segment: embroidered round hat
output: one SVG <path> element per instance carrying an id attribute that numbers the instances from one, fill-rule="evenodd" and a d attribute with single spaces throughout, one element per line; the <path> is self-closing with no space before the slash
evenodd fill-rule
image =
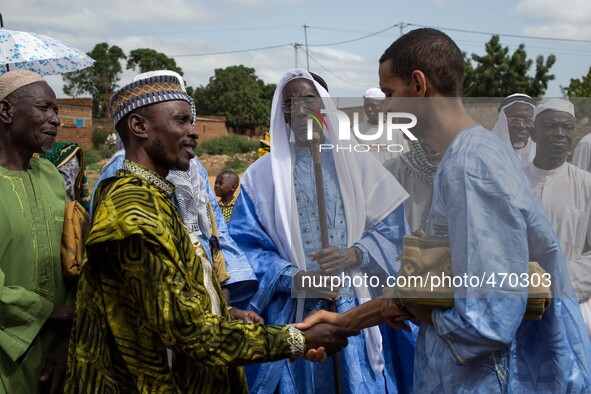
<path id="1" fill-rule="evenodd" d="M 30 71 L 24 70 L 16 70 L 14 71 L 10 71 L 0 76 L 0 100 L 2 100 L 15 91 L 23 87 L 36 82 L 44 82 L 45 80 L 38 74 Z"/>
<path id="2" fill-rule="evenodd" d="M 110 105 L 112 112 L 114 126 L 129 113 L 139 108 L 162 102 L 178 100 L 184 100 L 192 106 L 193 102 L 190 96 L 184 90 L 184 86 L 179 78 L 174 75 L 147 75 L 147 76 L 136 80 L 115 92 L 111 98 Z"/>

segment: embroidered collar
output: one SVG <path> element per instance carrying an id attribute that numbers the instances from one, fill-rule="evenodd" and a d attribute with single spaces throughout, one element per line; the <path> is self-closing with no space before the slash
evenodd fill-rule
<path id="1" fill-rule="evenodd" d="M 124 160 L 122 169 L 129 172 L 134 175 L 150 183 L 156 187 L 170 198 L 174 194 L 175 190 L 174 185 L 155 173 L 140 165 L 134 162 L 127 160 Z"/>

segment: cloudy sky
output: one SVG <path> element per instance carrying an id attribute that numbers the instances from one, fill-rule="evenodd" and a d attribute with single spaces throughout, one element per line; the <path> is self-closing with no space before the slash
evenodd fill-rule
<path id="1" fill-rule="evenodd" d="M 374 0 L 357 1 L 341 0 L 147 0 L 140 1 L 92 0 L 18 0 L 4 3 L 0 9 L 6 29 L 37 32 L 56 38 L 87 52 L 97 43 L 104 42 L 121 47 L 126 54 L 137 48 L 152 48 L 174 58 L 184 72 L 184 78 L 189 86 L 206 85 L 215 69 L 240 64 L 254 68 L 258 76 L 268 83 L 276 83 L 283 73 L 296 65 L 306 67 L 306 56 L 303 48 L 294 49 L 294 43 L 305 44 L 304 25 L 308 26 L 309 68 L 326 78 L 333 96 L 360 96 L 368 87 L 377 86 L 377 60 L 384 50 L 399 36 L 401 21 L 405 31 L 423 26 L 438 27 L 451 36 L 463 51 L 481 54 L 492 33 L 500 34 L 502 44 L 513 50 L 523 42 L 529 58 L 554 53 L 558 60 L 551 72 L 557 76 L 546 93 L 550 96 L 560 95 L 560 86 L 568 85 L 570 78 L 579 78 L 587 73 L 591 63 L 591 2 L 582 0 L 551 0 L 483 1 L 461 0 L 418 0 L 408 1 Z M 50 83 L 62 98 L 61 77 L 50 77 Z M 129 82 L 135 73 L 127 70 L 122 77 L 122 84 Z"/>

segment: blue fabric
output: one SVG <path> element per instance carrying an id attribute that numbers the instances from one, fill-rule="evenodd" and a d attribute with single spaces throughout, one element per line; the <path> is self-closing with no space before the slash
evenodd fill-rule
<path id="1" fill-rule="evenodd" d="M 296 302 L 291 296 L 291 277 L 298 270 L 280 256 L 277 248 L 258 219 L 251 196 L 243 188 L 237 199 L 229 226 L 232 235 L 252 263 L 259 281 L 259 290 L 252 298 L 250 308 L 263 316 L 268 324 L 279 324 L 294 323 Z M 368 361 L 363 333 L 356 337 L 349 338 L 349 346 L 340 352 L 344 393 L 398 393 L 396 373 L 404 374 L 404 368 L 399 368 L 398 362 L 407 363 L 406 377 L 399 379 L 407 384 L 402 386 L 401 392 L 409 392 L 412 385 L 409 371 L 412 367 L 414 339 L 399 331 L 392 330 L 385 333 L 394 338 L 384 343 L 403 343 L 407 345 L 405 354 L 395 361 L 387 362 L 383 376 L 375 376 Z M 321 393 L 326 394 L 334 392 L 332 358 L 323 364 L 314 364 L 298 359 L 294 364 L 284 361 L 246 367 L 250 387 L 252 393 L 274 393 L 277 387 L 279 393 Z M 307 257 L 309 253 L 322 248 L 316 204 L 316 196 L 311 157 L 308 150 L 296 149 L 296 160 L 294 170 L 294 184 L 298 216 L 308 271 L 318 269 L 318 265 Z M 378 263 L 384 263 L 391 273 L 396 273 L 398 268 L 394 262 L 407 227 L 402 204 L 380 223 L 365 231 L 361 239 L 355 243 L 365 253 L 362 268 L 370 273 L 377 271 Z M 347 248 L 346 223 L 342 199 L 331 153 L 323 153 L 322 164 L 330 243 L 335 246 Z M 352 289 L 343 289 L 339 300 L 336 305 L 339 312 L 344 312 L 358 305 Z M 304 310 L 304 316 L 314 311 L 327 308 L 325 301 L 317 299 L 306 299 Z M 264 201 L 273 201 L 273 196 L 269 195 Z"/>
<path id="2" fill-rule="evenodd" d="M 208 180 L 208 175 L 207 171 L 198 159 L 194 158 L 199 174 L 205 181 L 207 195 L 212 205 L 216 222 L 219 238 L 226 264 L 226 270 L 231 277 L 220 285 L 225 286 L 229 286 L 231 297 L 231 305 L 241 309 L 246 309 L 249 303 L 251 296 L 258 290 L 258 282 L 250 264 L 243 253 L 229 234 L 227 225 Z M 95 187 L 103 180 L 113 176 L 122 166 L 125 155 L 120 155 L 104 167 Z M 202 236 L 198 238 L 203 245 L 209 245 L 209 241 Z M 211 262 L 211 250 L 207 247 L 204 248 Z M 91 218 L 94 196 L 94 191 L 91 200 Z M 177 204 L 176 194 L 173 198 L 173 202 Z"/>
<path id="3" fill-rule="evenodd" d="M 536 260 L 551 275 L 553 295 L 551 306 L 546 310 L 541 321 L 522 321 L 528 289 L 484 282 L 482 287 L 455 288 L 455 307 L 445 310 L 433 310 L 434 325 L 421 324 L 415 354 L 414 390 L 418 393 L 489 393 L 493 392 L 588 393 L 591 386 L 591 348 L 569 278 L 565 262 L 550 225 L 522 169 L 522 164 L 504 144 L 490 132 L 479 126 L 461 132 L 453 141 L 440 164 L 435 178 L 433 201 L 429 217 L 427 233 L 434 236 L 449 238 L 451 248 L 452 268 L 455 275 L 467 274 L 488 278 L 491 273 L 521 274 L 527 272 L 528 260 Z"/>

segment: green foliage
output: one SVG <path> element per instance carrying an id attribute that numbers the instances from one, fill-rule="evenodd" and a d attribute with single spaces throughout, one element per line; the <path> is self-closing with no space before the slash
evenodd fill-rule
<path id="1" fill-rule="evenodd" d="M 182 68 L 178 67 L 174 59 L 170 58 L 164 54 L 148 48 L 143 48 L 130 51 L 127 62 L 127 69 L 139 70 L 140 73 L 158 70 L 171 70 L 176 72 L 182 76 L 183 74 Z"/>
<path id="2" fill-rule="evenodd" d="M 202 143 L 197 146 L 196 152 L 199 156 L 204 154 L 215 155 L 219 155 L 223 154 L 228 155 L 233 155 L 237 153 L 241 153 L 256 152 L 258 148 L 258 141 L 253 141 L 244 136 L 234 135 L 231 134 L 226 136 L 211 139 Z"/>
<path id="3" fill-rule="evenodd" d="M 588 125 L 591 118 L 591 69 L 590 67 L 588 73 L 580 78 L 572 78 L 568 86 L 565 87 L 561 86 L 562 93 L 571 99 L 575 107 L 575 112 L 578 124 L 582 122 L 586 125 Z"/>
<path id="4" fill-rule="evenodd" d="M 93 116 L 101 118 L 106 117 L 111 117 L 111 111 L 109 105 L 109 101 L 116 88 L 122 72 L 122 68 L 120 60 L 127 58 L 122 49 L 117 46 L 110 46 L 106 43 L 99 43 L 87 54 L 96 61 L 93 66 L 77 72 L 67 73 L 62 76 L 64 80 L 64 93 L 76 97 L 85 94 L 91 95 L 93 99 Z"/>
<path id="5" fill-rule="evenodd" d="M 98 148 L 106 144 L 106 140 L 110 132 L 109 130 L 102 128 L 97 128 L 93 131 L 92 136 L 93 147 Z"/>
<path id="6" fill-rule="evenodd" d="M 112 156 L 115 151 L 115 149 L 106 145 L 99 146 L 101 147 L 90 149 L 84 149 L 84 159 L 85 165 L 87 169 L 96 170 L 101 170 L 103 166 L 98 163 L 104 159 L 108 159 Z"/>
<path id="7" fill-rule="evenodd" d="M 588 73 L 580 78 L 572 78 L 568 86 L 566 87 L 561 87 L 562 93 L 569 97 L 591 97 L 591 69 L 590 67 Z"/>
<path id="8" fill-rule="evenodd" d="M 201 86 L 195 89 L 193 94 L 196 104 L 198 115 L 213 116 L 222 116 L 226 117 L 227 124 L 235 133 L 244 134 L 249 130 L 253 130 L 258 126 L 269 124 L 272 97 L 275 89 L 275 85 L 267 85 L 256 76 L 254 69 L 240 65 L 215 70 L 215 75 L 211 77 L 207 86 Z"/>
<path id="9" fill-rule="evenodd" d="M 224 164 L 222 171 L 232 171 L 238 174 L 244 173 L 250 164 L 252 164 L 256 159 L 256 154 L 253 153 L 249 158 L 243 159 L 236 157 L 230 157 Z"/>
<path id="10" fill-rule="evenodd" d="M 96 163 L 102 158 L 99 152 L 95 149 L 85 149 L 84 152 L 84 158 L 85 164 L 88 169 L 93 169 Z"/>
<path id="11" fill-rule="evenodd" d="M 480 56 L 474 53 L 469 57 L 464 53 L 466 68 L 463 87 L 463 95 L 469 97 L 505 97 L 514 93 L 524 93 L 534 97 L 543 96 L 548 86 L 548 82 L 555 79 L 555 75 L 549 74 L 550 68 L 556 63 L 556 57 L 552 54 L 545 59 L 541 54 L 536 58 L 534 76 L 527 75 L 534 62 L 527 58 L 524 44 L 520 44 L 518 48 L 510 55 L 509 48 L 502 46 L 498 35 L 493 35 L 491 39 L 485 46 L 486 55 Z"/>

